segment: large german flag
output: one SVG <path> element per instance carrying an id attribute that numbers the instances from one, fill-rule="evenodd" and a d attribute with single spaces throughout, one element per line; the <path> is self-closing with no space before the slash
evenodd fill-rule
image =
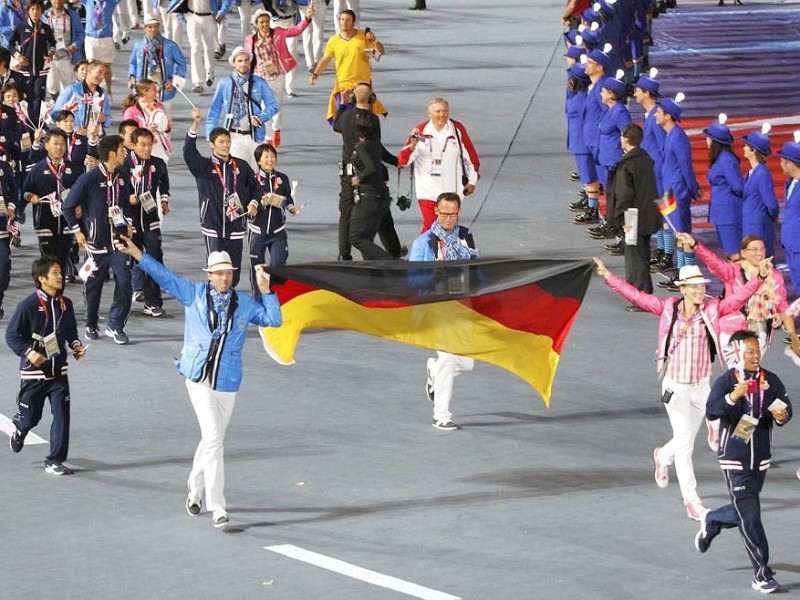
<path id="1" fill-rule="evenodd" d="M 265 328 L 261 331 L 265 349 L 279 363 L 292 365 L 294 350 L 302 331 L 308 328 L 346 329 L 427 348 L 470 357 L 497 365 L 516 374 L 535 388 L 549 406 L 552 384 L 564 342 L 585 294 L 593 269 L 588 260 L 499 259 L 481 261 L 324 263 L 269 268 L 271 275 L 287 280 L 276 288 L 282 306 L 283 324 L 280 328 Z"/>

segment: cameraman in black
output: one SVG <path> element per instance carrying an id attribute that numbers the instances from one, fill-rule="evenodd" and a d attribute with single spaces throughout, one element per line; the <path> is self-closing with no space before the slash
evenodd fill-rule
<path id="1" fill-rule="evenodd" d="M 350 244 L 360 251 L 364 260 L 386 260 L 400 257 L 401 251 L 399 239 L 391 220 L 391 199 L 387 185 L 388 171 L 381 161 L 382 144 L 375 138 L 373 123 L 362 115 L 356 115 L 355 122 L 358 140 L 353 150 L 351 161 L 355 172 L 350 181 L 353 188 L 353 200 L 354 204 L 351 214 L 349 237 Z M 381 240 L 386 245 L 386 250 L 374 243 L 374 236 L 381 231 Z M 390 223 L 390 230 L 386 227 Z"/>
<path id="2" fill-rule="evenodd" d="M 397 166 L 397 159 L 381 144 L 380 118 L 371 111 L 375 96 L 369 83 L 361 82 L 353 89 L 351 102 L 342 103 L 337 113 L 333 126 L 334 131 L 341 133 L 343 146 L 340 178 L 339 261 L 352 261 L 351 248 L 351 216 L 354 206 L 352 179 L 355 173 L 352 162 L 354 149 L 358 141 L 358 128 L 355 120 L 370 125 L 366 131 L 369 138 L 376 141 L 379 149 L 378 164 L 382 161 L 393 166 Z M 393 258 L 399 258 L 404 252 L 394 227 L 391 211 L 387 210 L 377 229 L 381 242 Z"/>

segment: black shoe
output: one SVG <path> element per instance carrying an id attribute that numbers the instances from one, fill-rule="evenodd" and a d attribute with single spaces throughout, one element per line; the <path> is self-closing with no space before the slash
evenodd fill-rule
<path id="1" fill-rule="evenodd" d="M 624 247 L 617 245 L 616 246 L 612 245 L 608 245 L 605 250 L 609 255 L 616 256 L 624 256 Z"/>
<path id="2" fill-rule="evenodd" d="M 587 233 L 596 233 L 600 232 L 604 230 L 608 227 L 608 222 L 604 220 L 602 220 L 600 225 L 586 229 Z"/>
<path id="3" fill-rule="evenodd" d="M 575 202 L 571 203 L 568 207 L 570 211 L 575 212 L 583 212 L 589 208 L 588 203 L 588 198 L 582 196 L 581 199 Z"/>
<path id="4" fill-rule="evenodd" d="M 661 260 L 665 253 L 662 249 L 657 249 L 655 253 L 651 256 L 649 263 L 651 265 L 657 263 Z"/>
<path id="5" fill-rule="evenodd" d="M 409 10 L 426 10 L 426 0 L 415 0 L 415 4 L 412 6 L 408 7 Z"/>
<path id="6" fill-rule="evenodd" d="M 191 490 L 189 490 L 189 494 L 186 501 L 186 507 L 187 513 L 191 516 L 198 516 L 201 511 L 202 505 L 202 498 L 195 502 L 192 501 Z"/>
<path id="7" fill-rule="evenodd" d="M 672 255 L 665 253 L 658 262 L 654 263 L 650 265 L 650 269 L 651 273 L 662 273 L 666 271 L 674 268 L 673 265 Z"/>
<path id="8" fill-rule="evenodd" d="M 45 465 L 45 469 L 46 473 L 60 476 L 67 475 L 72 475 L 73 471 L 69 468 L 60 463 L 56 462 L 47 462 Z"/>
<path id="9" fill-rule="evenodd" d="M 129 36 L 124 36 L 121 41 L 123 45 L 127 45 L 130 39 Z"/>
<path id="10" fill-rule="evenodd" d="M 214 52 L 214 58 L 218 60 L 224 57 L 226 53 L 226 46 L 227 45 L 223 44 L 219 47 L 219 49 Z"/>
<path id="11" fill-rule="evenodd" d="M 95 340 L 99 339 L 99 333 L 97 328 L 93 327 L 87 326 L 85 330 L 85 340 Z"/>
<path id="12" fill-rule="evenodd" d="M 350 262 L 354 261 L 352 255 L 342 255 L 338 256 L 337 261 L 342 262 Z"/>
<path id="13" fill-rule="evenodd" d="M 5 314 L 4 309 L 1 304 L 0 306 L 0 320 L 2 320 L 3 319 Z"/>
<path id="14" fill-rule="evenodd" d="M 578 215 L 573 218 L 573 223 L 579 225 L 583 225 L 594 224 L 599 223 L 599 215 L 597 207 L 589 207 L 586 211 Z"/>
<path id="15" fill-rule="evenodd" d="M 606 223 L 602 228 L 593 231 L 592 229 L 588 230 L 587 233 L 591 238 L 599 240 L 606 239 L 613 239 L 619 237 L 622 232 L 618 226 Z"/>
<path id="16" fill-rule="evenodd" d="M 14 432 L 10 438 L 10 448 L 14 453 L 18 453 L 23 449 L 24 443 L 25 435 L 20 434 L 20 432 L 15 428 Z"/>
<path id="17" fill-rule="evenodd" d="M 210 87 L 209 88 L 213 85 L 214 79 L 215 78 L 211 75 L 208 75 L 206 81 L 206 87 Z"/>
<path id="18" fill-rule="evenodd" d="M 624 250 L 624 243 L 622 239 L 623 238 L 618 238 L 615 242 L 608 244 L 604 245 L 604 249 L 608 251 L 610 250 L 619 249 Z"/>
<path id="19" fill-rule="evenodd" d="M 658 287 L 666 290 L 675 292 L 679 291 L 679 287 L 674 283 L 674 279 L 670 278 L 663 281 L 656 282 Z"/>
<path id="20" fill-rule="evenodd" d="M 580 177 L 578 173 L 576 172 L 572 172 L 570 175 L 570 179 L 573 181 L 580 181 Z"/>

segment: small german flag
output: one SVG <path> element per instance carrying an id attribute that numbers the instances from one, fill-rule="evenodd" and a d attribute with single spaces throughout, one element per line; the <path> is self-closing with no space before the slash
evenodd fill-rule
<path id="1" fill-rule="evenodd" d="M 271 274 L 286 281 L 275 288 L 282 306 L 283 326 L 260 330 L 265 349 L 279 364 L 293 364 L 294 351 L 302 331 L 308 328 L 326 328 L 352 330 L 404 343 L 478 359 L 511 371 L 535 388 L 549 406 L 553 381 L 563 345 L 583 299 L 592 273 L 592 263 L 586 260 L 528 259 L 498 259 L 477 261 L 405 262 L 322 263 L 268 268 Z"/>
<path id="2" fill-rule="evenodd" d="M 655 201 L 662 216 L 666 217 L 677 209 L 677 202 L 673 190 L 671 189 L 664 193 L 662 197 L 655 200 Z"/>

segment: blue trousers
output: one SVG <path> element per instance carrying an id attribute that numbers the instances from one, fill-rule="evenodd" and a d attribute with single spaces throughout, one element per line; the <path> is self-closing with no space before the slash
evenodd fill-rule
<path id="1" fill-rule="evenodd" d="M 116 251 L 103 254 L 92 254 L 99 269 L 85 282 L 86 308 L 86 323 L 87 327 L 97 328 L 98 318 L 103 286 L 110 269 L 113 274 L 115 285 L 113 298 L 108 317 L 108 326 L 112 329 L 119 331 L 123 330 L 130 311 L 132 298 L 131 270 L 126 255 Z"/>
<path id="2" fill-rule="evenodd" d="M 67 458 L 69 443 L 70 409 L 70 398 L 69 385 L 67 376 L 60 376 L 50 380 L 26 379 L 21 380 L 20 390 L 17 399 L 18 411 L 13 420 L 16 427 L 24 436 L 40 422 L 42 416 L 45 399 L 49 399 L 53 418 L 50 430 L 50 452 L 47 457 L 47 461 L 64 462 Z"/>
<path id="3" fill-rule="evenodd" d="M 132 272 L 132 289 L 138 291 L 143 291 L 145 298 L 145 305 L 151 307 L 162 307 L 163 301 L 160 288 L 156 282 L 139 268 L 137 263 L 135 263 Z M 159 263 L 163 263 L 162 238 L 160 229 L 148 230 L 143 233 L 137 233 L 134 237 L 134 243 L 143 247 L 147 254 L 156 259 Z"/>
<path id="4" fill-rule="evenodd" d="M 769 557 L 768 543 L 761 519 L 760 498 L 759 496 L 765 480 L 766 471 L 742 470 L 722 470 L 731 500 L 730 504 L 721 507 L 708 513 L 706 517 L 706 525 L 708 540 L 714 539 L 723 529 L 738 527 L 747 553 L 753 566 L 755 580 L 766 581 L 775 574 L 768 565 Z"/>
<path id="5" fill-rule="evenodd" d="M 288 257 L 288 237 L 285 229 L 279 232 L 266 235 L 250 233 L 249 247 L 250 265 L 250 277 L 251 287 L 254 298 L 260 299 L 260 292 L 256 284 L 255 267 L 257 265 L 266 263 L 267 252 L 269 256 L 269 265 L 272 267 L 284 265 Z M 281 283 L 276 280 L 275 283 Z"/>
<path id="6" fill-rule="evenodd" d="M 785 248 L 785 257 L 790 273 L 792 284 L 796 293 L 800 293 L 800 251 L 791 251 Z"/>

